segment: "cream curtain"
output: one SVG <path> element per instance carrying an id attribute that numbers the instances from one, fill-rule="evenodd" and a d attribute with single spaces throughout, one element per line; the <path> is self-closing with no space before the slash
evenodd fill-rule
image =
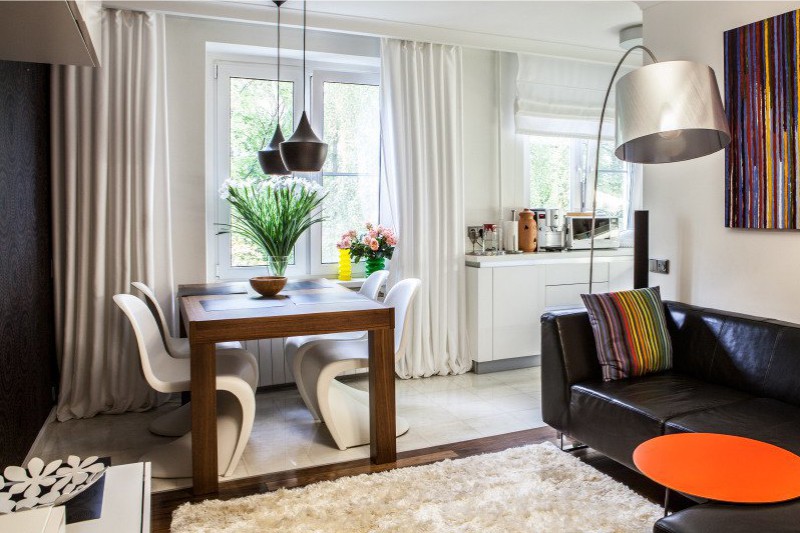
<path id="1" fill-rule="evenodd" d="M 464 253 L 464 192 L 462 164 L 462 56 L 460 47 L 387 39 L 382 40 L 381 97 L 382 131 L 391 216 L 399 234 L 399 244 L 391 262 L 392 280 L 414 277 L 422 279 L 422 286 L 413 309 L 410 346 L 404 359 L 397 363 L 396 372 L 404 378 L 463 373 L 470 369 L 471 361 L 466 336 L 465 280 Z"/>
<path id="2" fill-rule="evenodd" d="M 169 180 L 166 156 L 166 126 L 163 16 L 138 12 L 103 10 L 102 67 L 53 66 L 51 84 L 55 303 L 58 353 L 60 368 L 60 392 L 56 416 L 61 420 L 150 408 L 157 402 L 157 397 L 144 380 L 130 328 L 111 299 L 115 293 L 130 292 L 130 281 L 142 280 L 154 287 L 166 309 L 171 309 L 172 276 L 169 205 Z"/>

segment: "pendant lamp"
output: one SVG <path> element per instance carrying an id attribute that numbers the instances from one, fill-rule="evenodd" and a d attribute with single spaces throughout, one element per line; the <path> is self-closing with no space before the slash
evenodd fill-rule
<path id="1" fill-rule="evenodd" d="M 285 167 L 291 171 L 304 172 L 315 172 L 320 171 L 327 157 L 328 145 L 320 140 L 313 131 L 305 111 L 301 115 L 298 127 L 289 139 L 280 144 L 280 151 Z M 304 0 L 303 11 L 303 92 L 304 98 L 306 93 L 306 73 L 305 69 L 306 51 L 306 33 L 307 29 L 306 16 L 306 0 Z"/>
<path id="2" fill-rule="evenodd" d="M 277 105 L 276 122 L 276 128 L 273 136 L 268 146 L 258 152 L 258 159 L 263 172 L 269 174 L 285 175 L 290 173 L 283 162 L 280 151 L 280 144 L 285 140 L 280 125 L 280 30 L 281 26 L 280 21 L 280 7 L 287 0 L 273 0 L 277 8 L 277 84 L 276 101 Z"/>

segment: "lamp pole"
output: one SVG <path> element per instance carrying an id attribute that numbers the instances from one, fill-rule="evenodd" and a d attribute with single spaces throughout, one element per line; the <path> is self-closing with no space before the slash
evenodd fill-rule
<path id="1" fill-rule="evenodd" d="M 590 240 L 589 294 L 593 294 L 593 279 L 596 223 L 597 195 L 599 173 L 599 163 L 603 124 L 608 101 L 614 82 L 621 67 L 629 55 L 635 50 L 639 49 L 645 52 L 651 58 L 654 63 L 658 63 L 658 60 L 653 52 L 648 48 L 642 45 L 636 45 L 627 50 L 618 62 L 610 80 L 606 91 L 602 108 L 598 130 L 595 156 L 592 207 L 592 214 Z"/>

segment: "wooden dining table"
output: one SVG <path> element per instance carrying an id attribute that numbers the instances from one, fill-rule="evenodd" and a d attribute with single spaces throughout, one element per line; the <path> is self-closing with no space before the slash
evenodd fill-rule
<path id="1" fill-rule="evenodd" d="M 214 283 L 179 292 L 181 319 L 191 345 L 191 393 L 193 489 L 195 495 L 211 494 L 218 490 L 218 476 L 216 407 L 216 342 L 241 341 L 357 331 L 367 331 L 369 351 L 369 398 L 371 459 L 376 465 L 396 461 L 394 354 L 394 310 L 326 279 L 290 281 L 277 297 L 267 298 L 251 294 L 212 294 L 231 290 L 214 291 Z"/>

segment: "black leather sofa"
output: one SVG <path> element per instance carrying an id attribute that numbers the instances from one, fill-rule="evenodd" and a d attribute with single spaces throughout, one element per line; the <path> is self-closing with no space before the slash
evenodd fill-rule
<path id="1" fill-rule="evenodd" d="M 673 369 L 668 372 L 603 383 L 589 319 L 585 310 L 550 311 L 542 316 L 542 397 L 544 421 L 557 430 L 633 469 L 632 452 L 641 443 L 658 435 L 681 432 L 712 432 L 743 436 L 771 443 L 800 455 L 800 325 L 670 302 L 665 302 L 665 309 L 674 352 Z M 656 533 L 722 532 L 800 532 L 800 500 L 774 505 L 739 505 L 716 503 L 699 504 L 659 520 L 653 527 Z"/>

